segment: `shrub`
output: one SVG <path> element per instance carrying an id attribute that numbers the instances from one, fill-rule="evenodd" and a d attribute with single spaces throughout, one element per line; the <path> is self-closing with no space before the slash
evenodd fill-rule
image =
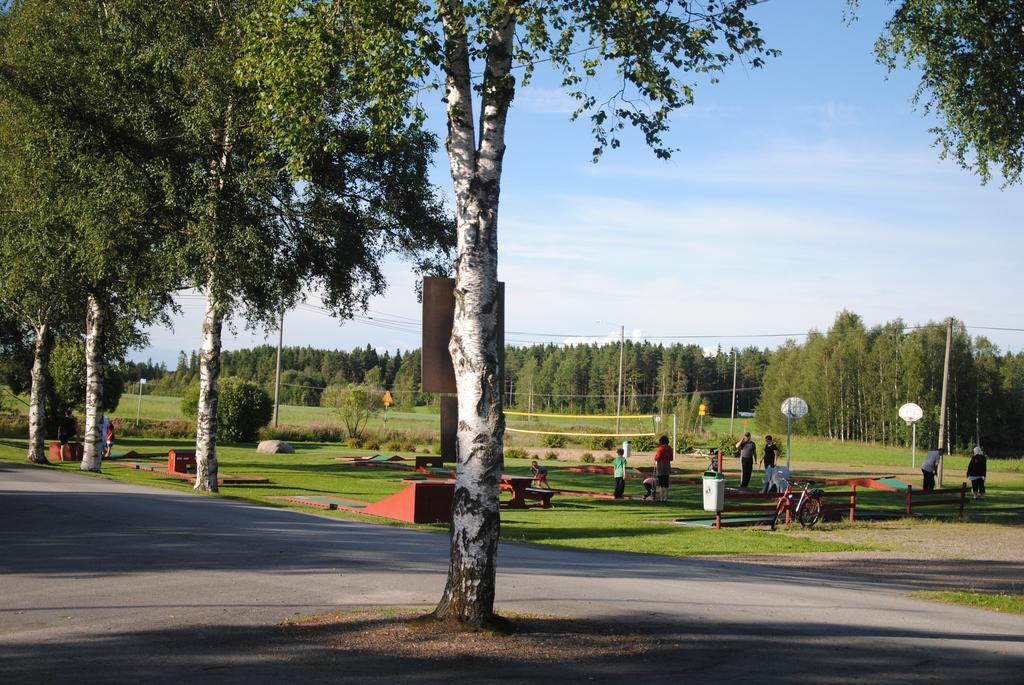
<path id="1" fill-rule="evenodd" d="M 270 422 L 273 415 L 273 402 L 265 390 L 255 383 L 236 378 L 223 378 L 218 384 L 217 393 L 217 438 L 227 442 L 253 442 L 259 437 L 261 428 Z M 195 419 L 199 411 L 199 385 L 193 385 L 188 388 L 181 400 L 181 414 Z"/>
<path id="2" fill-rule="evenodd" d="M 565 435 L 557 434 L 547 434 L 542 437 L 542 444 L 544 447 L 557 448 L 565 447 L 568 441 L 567 437 Z"/>
<path id="3" fill-rule="evenodd" d="M 737 437 L 729 435 L 723 435 L 712 441 L 711 440 L 711 445 L 722 452 L 725 457 L 739 457 L 739 452 L 735 445 L 740 440 Z"/>
<path id="4" fill-rule="evenodd" d="M 195 437 L 195 422 L 185 420 L 164 420 L 142 419 L 137 427 L 133 421 L 119 421 L 115 424 L 117 437 L 138 437 L 164 439 L 176 439 L 180 438 L 191 439 Z"/>
<path id="5" fill-rule="evenodd" d="M 613 463 L 615 458 L 610 455 L 611 454 L 606 454 L 601 458 L 601 462 L 606 464 Z"/>
<path id="6" fill-rule="evenodd" d="M 652 452 L 656 450 L 658 446 L 658 437 L 642 435 L 631 438 L 632 447 L 633 451 L 640 452 Z"/>
<path id="7" fill-rule="evenodd" d="M 220 385 L 218 395 L 218 439 L 222 438 L 228 442 L 253 442 L 257 439 L 260 428 L 271 421 L 273 410 L 273 404 L 271 398 L 258 384 L 235 378 L 226 378 Z"/>
<path id="8" fill-rule="evenodd" d="M 538 454 L 536 453 L 532 454 L 531 454 L 529 458 L 533 460 L 540 460 L 541 458 L 542 457 Z"/>
<path id="9" fill-rule="evenodd" d="M 405 442 L 401 444 L 401 449 L 402 451 L 414 453 L 416 450 L 416 445 L 411 442 Z"/>
<path id="10" fill-rule="evenodd" d="M 340 404 L 338 409 L 342 421 L 345 425 L 347 431 L 350 436 L 363 436 L 368 420 L 376 413 L 381 405 L 381 396 L 377 390 L 361 385 L 350 384 L 341 391 L 339 399 Z"/>
<path id="11" fill-rule="evenodd" d="M 589 453 L 587 453 L 580 457 L 580 461 L 583 463 L 592 463 L 596 460 L 593 455 Z"/>
<path id="12" fill-rule="evenodd" d="M 367 449 L 377 451 L 381 449 L 381 443 L 377 440 L 371 438 L 364 443 L 364 447 Z M 393 451 L 398 451 L 397 449 Z"/>
<path id="13" fill-rule="evenodd" d="M 585 461 L 588 457 L 593 458 L 593 454 L 589 452 L 586 452 L 581 455 L 581 461 Z"/>
<path id="14" fill-rule="evenodd" d="M 261 427 L 265 426 L 272 418 L 273 407 L 271 398 L 258 384 L 227 376 L 218 383 L 217 415 L 218 419 L 218 441 L 233 442 L 254 442 L 259 436 Z M 193 385 L 181 400 L 181 410 L 187 416 L 196 417 L 199 397 L 199 385 Z"/>
<path id="15" fill-rule="evenodd" d="M 361 438 L 355 437 L 349 437 L 346 441 L 347 446 L 351 448 L 363 448 L 363 442 Z"/>
<path id="16" fill-rule="evenodd" d="M 550 461 L 557 460 L 559 458 L 557 453 L 553 451 L 548 451 L 545 455 L 544 459 Z"/>
<path id="17" fill-rule="evenodd" d="M 585 439 L 583 443 L 586 448 L 597 450 L 607 450 L 612 448 L 613 444 L 612 438 L 608 437 L 591 436 Z"/>
<path id="18" fill-rule="evenodd" d="M 400 441 L 396 440 L 390 440 L 385 445 L 386 449 L 393 452 L 402 451 L 402 445 Z M 376 449 L 375 447 L 370 449 Z"/>
<path id="19" fill-rule="evenodd" d="M 198 384 L 191 384 L 183 395 L 180 402 L 180 411 L 187 417 L 196 418 L 197 414 L 197 409 L 200 389 Z"/>
<path id="20" fill-rule="evenodd" d="M 330 442 L 339 443 L 344 441 L 345 433 L 340 424 L 331 423 L 329 424 L 289 425 L 282 425 L 278 427 L 264 427 L 260 432 L 260 439 L 266 440 L 275 439 L 291 442 Z"/>
<path id="21" fill-rule="evenodd" d="M 504 457 L 508 459 L 526 459 L 527 455 L 526 451 L 518 448 L 504 449 Z"/>
<path id="22" fill-rule="evenodd" d="M 10 438 L 24 438 L 28 433 L 28 416 L 17 414 L 15 415 L 4 415 L 0 416 L 0 436 Z"/>

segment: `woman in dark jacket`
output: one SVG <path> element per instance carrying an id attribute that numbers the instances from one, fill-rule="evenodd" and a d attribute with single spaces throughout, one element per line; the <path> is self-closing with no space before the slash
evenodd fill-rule
<path id="1" fill-rule="evenodd" d="M 980 446 L 976 446 L 973 451 L 973 455 L 968 465 L 967 472 L 967 476 L 971 482 L 974 498 L 984 497 L 985 493 L 985 480 L 987 476 L 987 458 Z"/>

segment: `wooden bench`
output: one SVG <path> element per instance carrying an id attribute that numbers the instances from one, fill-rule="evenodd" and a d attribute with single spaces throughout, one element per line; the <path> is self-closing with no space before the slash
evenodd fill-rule
<path id="1" fill-rule="evenodd" d="M 543 508 L 551 508 L 551 499 L 556 492 L 556 490 L 532 487 L 529 487 L 525 489 L 523 494 L 525 498 L 540 501 Z"/>
<path id="2" fill-rule="evenodd" d="M 967 485 L 964 481 L 959 488 L 952 488 L 929 490 L 915 490 L 912 485 L 906 488 L 906 502 L 905 513 L 909 516 L 914 514 L 913 509 L 924 506 L 953 505 L 959 505 L 959 520 L 964 521 Z M 950 495 L 958 495 L 951 498 Z"/>

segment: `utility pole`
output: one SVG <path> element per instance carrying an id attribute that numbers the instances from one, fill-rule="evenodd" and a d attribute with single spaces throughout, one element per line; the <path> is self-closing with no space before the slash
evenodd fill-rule
<path id="1" fill-rule="evenodd" d="M 623 376 L 624 354 L 624 325 L 620 325 L 620 348 L 619 371 L 618 389 L 617 398 L 616 429 L 616 433 L 620 433 L 620 417 L 621 413 Z"/>
<path id="2" fill-rule="evenodd" d="M 733 435 L 733 428 L 735 415 L 736 403 L 737 378 L 738 360 L 735 348 L 733 349 L 734 363 L 733 385 L 732 390 L 732 400 L 730 418 L 730 435 Z"/>
<path id="3" fill-rule="evenodd" d="M 938 448 L 945 448 L 948 440 L 946 433 L 947 400 L 948 390 L 948 383 L 950 364 L 953 318 L 951 316 L 947 321 L 947 330 L 940 410 L 940 419 L 938 443 Z M 943 471 L 945 455 L 940 457 L 938 468 L 938 487 L 943 488 Z M 948 447 L 945 451 L 948 453 Z"/>
<path id="4" fill-rule="evenodd" d="M 281 374 L 282 351 L 283 337 L 283 327 L 284 309 L 282 309 L 280 314 L 279 323 L 279 337 L 277 351 L 275 381 L 274 406 L 274 419 L 273 424 L 275 428 L 279 426 L 279 418 Z"/>

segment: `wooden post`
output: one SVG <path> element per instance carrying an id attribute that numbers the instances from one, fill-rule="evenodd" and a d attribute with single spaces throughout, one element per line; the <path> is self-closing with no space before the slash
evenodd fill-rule
<path id="1" fill-rule="evenodd" d="M 855 522 L 856 496 L 856 484 L 852 484 L 850 499 L 849 520 L 851 524 Z"/>
<path id="2" fill-rule="evenodd" d="M 905 512 L 908 516 L 912 515 L 912 485 L 908 485 L 906 492 L 906 508 Z"/>
<path id="3" fill-rule="evenodd" d="M 959 519 L 961 522 L 964 521 L 965 514 L 966 494 L 966 489 L 967 485 L 966 482 L 962 482 L 961 487 L 961 493 L 959 515 Z"/>
<path id="4" fill-rule="evenodd" d="M 721 520 L 721 512 L 716 512 L 716 527 L 717 529 L 721 529 L 722 525 Z"/>

